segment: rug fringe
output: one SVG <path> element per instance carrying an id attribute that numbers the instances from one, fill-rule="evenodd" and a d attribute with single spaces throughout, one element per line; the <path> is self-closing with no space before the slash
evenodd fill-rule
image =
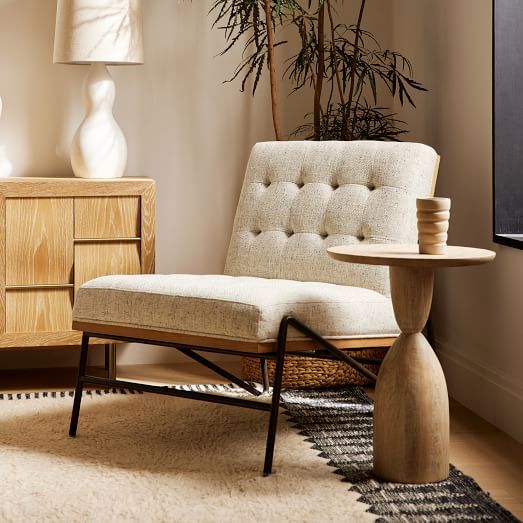
<path id="1" fill-rule="evenodd" d="M 4 400 L 8 401 L 17 400 L 42 399 L 74 398 L 74 390 L 67 390 L 65 391 L 44 391 L 32 392 L 10 393 L 0 393 L 0 401 Z M 142 394 L 142 392 L 123 388 L 116 389 L 115 387 L 110 389 L 92 389 L 83 391 L 82 397 L 87 397 L 118 394 Z"/>
<path id="2" fill-rule="evenodd" d="M 6 393 L 0 393 L 0 401 L 4 400 L 8 401 L 49 398 L 54 399 L 59 398 L 74 397 L 74 390 L 63 390 L 61 391 L 48 391 L 28 392 Z M 187 391 L 212 392 L 228 393 L 245 392 L 247 391 L 233 384 L 194 384 L 192 385 L 172 385 L 168 388 Z M 87 397 L 117 394 L 142 394 L 144 392 L 126 388 L 109 388 L 107 389 L 90 389 L 82 391 L 82 397 Z M 261 385 L 253 382 L 248 382 L 251 386 L 256 387 L 260 390 Z"/>

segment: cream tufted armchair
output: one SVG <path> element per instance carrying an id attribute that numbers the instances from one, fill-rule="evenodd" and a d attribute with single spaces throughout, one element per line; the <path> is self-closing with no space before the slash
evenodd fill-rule
<path id="1" fill-rule="evenodd" d="M 264 474 L 271 472 L 285 350 L 294 354 L 321 357 L 339 357 L 370 377 L 375 376 L 339 349 L 368 346 L 388 346 L 399 332 L 392 309 L 387 268 L 336 263 L 325 254 L 328 247 L 356 243 L 416 243 L 415 199 L 433 194 L 439 156 L 429 147 L 419 143 L 355 142 L 270 142 L 257 144 L 252 150 L 235 219 L 224 275 L 146 275 L 101 277 L 86 283 L 79 290 L 73 313 L 73 328 L 84 332 L 70 431 L 71 437 L 76 434 L 83 384 L 87 382 L 112 387 L 123 387 L 271 411 Z M 93 336 L 174 347 L 255 395 L 261 392 L 202 356 L 201 352 L 218 352 L 259 358 L 263 368 L 264 390 L 268 387 L 265 361 L 270 358 L 277 360 L 271 404 L 242 398 L 218 397 L 210 394 L 87 376 L 85 370 L 89 339 Z"/>

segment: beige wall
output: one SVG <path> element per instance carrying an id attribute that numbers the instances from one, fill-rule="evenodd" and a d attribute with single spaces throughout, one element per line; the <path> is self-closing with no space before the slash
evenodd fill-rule
<path id="1" fill-rule="evenodd" d="M 437 193 L 452 198 L 449 243 L 489 248 L 497 252 L 496 261 L 488 266 L 446 270 L 438 273 L 433 312 L 433 322 L 438 353 L 446 374 L 450 394 L 465 405 L 519 439 L 523 439 L 523 251 L 491 243 L 492 218 L 491 75 L 491 0 L 395 0 L 394 46 L 412 58 L 418 75 L 431 91 L 419 99 L 418 110 L 403 113 L 411 125 L 410 140 L 425 142 L 435 147 L 442 157 Z"/>

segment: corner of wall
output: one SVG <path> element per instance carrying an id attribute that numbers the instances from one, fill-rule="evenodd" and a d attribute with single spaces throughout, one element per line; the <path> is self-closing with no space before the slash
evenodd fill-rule
<path id="1" fill-rule="evenodd" d="M 497 370 L 490 368 L 473 360 L 455 347 L 447 340 L 436 337 L 435 341 L 436 351 L 445 375 L 450 396 L 460 403 L 519 441 L 523 443 L 523 416 L 513 414 L 523 412 L 523 385 Z"/>

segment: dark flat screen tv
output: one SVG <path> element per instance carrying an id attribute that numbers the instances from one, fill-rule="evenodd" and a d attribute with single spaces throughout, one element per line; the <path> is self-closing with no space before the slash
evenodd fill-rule
<path id="1" fill-rule="evenodd" d="M 493 209 L 494 241 L 523 249 L 523 0 L 493 0 Z"/>

